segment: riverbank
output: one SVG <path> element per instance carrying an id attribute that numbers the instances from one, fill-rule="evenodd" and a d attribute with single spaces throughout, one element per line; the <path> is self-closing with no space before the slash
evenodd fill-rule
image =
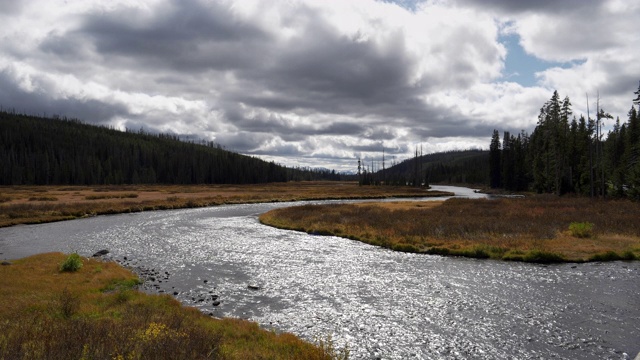
<path id="1" fill-rule="evenodd" d="M 234 319 L 214 319 L 193 308 L 182 307 L 178 301 L 167 295 L 147 295 L 135 289 L 139 281 L 133 273 L 115 263 L 92 259 L 81 259 L 83 265 L 77 272 L 61 272 L 60 265 L 66 258 L 62 253 L 48 253 L 4 263 L 0 267 L 0 288 L 4 291 L 0 301 L 0 321 L 2 328 L 0 339 L 0 359 L 25 358 L 35 359 L 56 358 L 127 359 L 149 358 L 170 359 L 343 359 L 344 355 L 335 352 L 330 342 L 312 345 L 290 334 L 280 334 L 259 328 L 256 323 Z"/>
<path id="2" fill-rule="evenodd" d="M 552 196 L 533 196 L 528 198 L 487 200 L 453 199 L 443 202 L 411 202 L 326 205 L 307 205 L 273 210 L 260 216 L 261 223 L 280 228 L 302 231 L 309 233 L 344 237 L 395 250 L 408 252 L 543 263 L 621 260 L 640 259 L 640 204 L 622 200 L 595 200 L 583 198 L 560 198 Z"/>
<path id="3" fill-rule="evenodd" d="M 241 185 L 171 185 L 67 186 L 9 186 L 0 187 L 0 227 L 22 224 L 44 223 L 98 215 L 158 210 L 202 207 L 229 204 L 298 201 L 305 200 L 374 199 L 397 197 L 421 197 L 446 196 L 452 194 L 409 187 L 377 186 L 358 186 L 357 182 L 338 182 L 319 181 L 315 182 L 299 182 Z"/>

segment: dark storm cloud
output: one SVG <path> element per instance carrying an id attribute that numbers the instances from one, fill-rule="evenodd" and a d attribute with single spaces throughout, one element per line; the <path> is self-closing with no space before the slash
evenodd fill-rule
<path id="1" fill-rule="evenodd" d="M 243 131 L 262 133 L 271 133 L 280 135 L 284 139 L 288 141 L 299 141 L 310 135 L 350 135 L 357 136 L 362 134 L 366 131 L 366 126 L 351 122 L 343 121 L 331 121 L 325 124 L 317 124 L 289 119 L 279 115 L 263 113 L 246 117 L 241 109 L 237 107 L 231 107 L 226 113 L 227 118 L 230 119 L 234 126 Z"/>
<path id="2" fill-rule="evenodd" d="M 82 43 L 78 41 L 77 37 L 69 34 L 62 35 L 54 33 L 50 33 L 40 44 L 39 49 L 46 54 L 52 54 L 62 59 L 69 61 L 77 62 L 83 58 L 83 52 Z"/>
<path id="3" fill-rule="evenodd" d="M 542 12 L 551 13 L 555 13 L 565 11 L 574 11 L 577 9 L 591 8 L 596 7 L 602 4 L 603 0 L 537 0 L 533 1 L 525 0 L 456 0 L 455 2 L 461 5 L 475 6 L 483 8 L 489 8 L 495 11 L 500 11 L 508 13 L 512 13 L 533 12 L 538 13 Z"/>
<path id="4" fill-rule="evenodd" d="M 61 117 L 74 118 L 86 122 L 101 125 L 109 125 L 112 118 L 116 116 L 126 116 L 128 113 L 125 106 L 120 104 L 113 104 L 91 99 L 82 100 L 76 99 L 56 99 L 49 96 L 43 92 L 29 92 L 21 90 L 7 71 L 0 71 L 0 105 L 6 110 L 38 116 L 50 116 L 57 115 Z"/>
<path id="5" fill-rule="evenodd" d="M 415 67 L 415 61 L 405 55 L 404 39 L 398 34 L 384 46 L 376 44 L 371 40 L 364 41 L 342 35 L 309 11 L 298 11 L 298 17 L 303 18 L 307 25 L 296 36 L 282 44 L 278 44 L 278 51 L 273 53 L 273 57 L 258 67 L 238 73 L 238 77 L 250 85 L 227 95 L 228 98 L 253 106 L 279 111 L 297 110 L 327 114 L 340 114 L 363 115 L 379 112 L 379 108 L 406 101 L 426 91 L 409 82 L 409 73 Z M 267 89 L 272 94 L 268 96 L 256 95 L 256 90 Z"/>
<path id="6" fill-rule="evenodd" d="M 413 67 L 409 59 L 403 56 L 402 38 L 398 37 L 388 48 L 380 49 L 370 42 L 359 42 L 335 34 L 329 29 L 325 29 L 319 24 L 308 28 L 313 34 L 303 34 L 300 38 L 289 45 L 290 52 L 282 54 L 269 75 L 282 80 L 280 89 L 287 91 L 302 89 L 310 94 L 321 94 L 320 100 L 335 99 L 350 101 L 357 100 L 363 105 L 391 102 L 397 97 L 408 96 L 408 73 Z"/>
<path id="7" fill-rule="evenodd" d="M 164 8 L 149 14 L 145 10 L 132 8 L 121 8 L 109 13 L 97 13 L 87 16 L 76 33 L 87 38 L 103 56 L 110 56 L 142 60 L 161 66 L 180 69 L 185 72 L 197 72 L 208 68 L 225 70 L 251 66 L 255 66 L 259 58 L 248 53 L 249 49 L 267 51 L 260 45 L 269 41 L 267 34 L 232 13 L 230 9 L 217 2 L 184 1 L 172 0 Z M 139 67 L 149 66 L 140 62 Z"/>
<path id="8" fill-rule="evenodd" d="M 24 5 L 25 5 L 24 2 L 20 1 L 8 0 L 0 0 L 0 15 L 14 15 L 20 12 Z"/>

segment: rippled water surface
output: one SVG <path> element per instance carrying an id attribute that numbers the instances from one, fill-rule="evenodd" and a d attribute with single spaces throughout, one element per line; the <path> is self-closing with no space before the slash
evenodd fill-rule
<path id="1" fill-rule="evenodd" d="M 146 284 L 150 290 L 176 293 L 179 300 L 217 316 L 232 316 L 254 320 L 266 327 L 292 332 L 310 340 L 332 336 L 340 346 L 348 344 L 353 359 L 510 358 L 624 359 L 634 357 L 640 350 L 640 262 L 569 264 L 548 266 L 398 253 L 353 241 L 334 237 L 324 237 L 274 229 L 258 224 L 257 215 L 270 209 L 291 204 L 256 204 L 107 216 L 57 223 L 0 229 L 0 259 L 17 258 L 45 251 L 76 251 L 87 256 L 103 248 L 109 249 L 113 258 L 135 266 L 155 270 L 160 276 Z"/>

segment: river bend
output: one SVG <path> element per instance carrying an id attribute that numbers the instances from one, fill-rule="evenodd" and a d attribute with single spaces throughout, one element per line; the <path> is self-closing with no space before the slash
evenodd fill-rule
<path id="1" fill-rule="evenodd" d="M 310 340 L 331 336 L 339 346 L 349 345 L 352 359 L 482 359 L 486 358 L 517 359 L 559 358 L 570 359 L 630 359 L 640 351 L 640 262 L 624 262 L 550 265 L 551 266 L 400 253 L 337 237 L 317 236 L 276 229 L 259 224 L 257 217 L 260 213 L 290 204 L 238 205 L 105 216 L 48 224 L 22 226 L 0 229 L 0 259 L 11 259 L 49 251 L 77 252 L 87 256 L 100 249 L 109 249 L 114 259 L 139 268 L 154 269 L 159 274 L 169 274 L 146 284 L 148 290 L 173 294 L 184 303 L 216 316 L 233 316 L 257 321 L 264 327 L 291 332 Z M 443 190 L 455 190 L 460 196 L 480 196 L 466 189 L 438 187 Z M 212 300 L 221 302 L 214 307 Z"/>

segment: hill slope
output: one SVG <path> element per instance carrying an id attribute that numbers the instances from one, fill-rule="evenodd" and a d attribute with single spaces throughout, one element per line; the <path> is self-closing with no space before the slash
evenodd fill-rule
<path id="1" fill-rule="evenodd" d="M 293 170 L 255 158 L 227 151 L 212 143 L 200 144 L 184 142 L 172 135 L 123 132 L 117 130 L 85 124 L 77 120 L 53 119 L 0 112 L 0 185 L 31 185 L 70 184 L 74 185 L 159 183 L 168 184 L 201 184 L 221 183 L 234 184 L 276 182 L 287 181 L 289 176 L 295 175 Z"/>
<path id="2" fill-rule="evenodd" d="M 429 183 L 456 183 L 479 184 L 488 184 L 489 178 L 489 152 L 482 150 L 464 150 L 430 154 L 406 160 L 385 170 L 385 178 L 390 182 L 412 182 L 417 173 L 420 180 Z M 382 172 L 378 172 L 379 177 Z"/>

